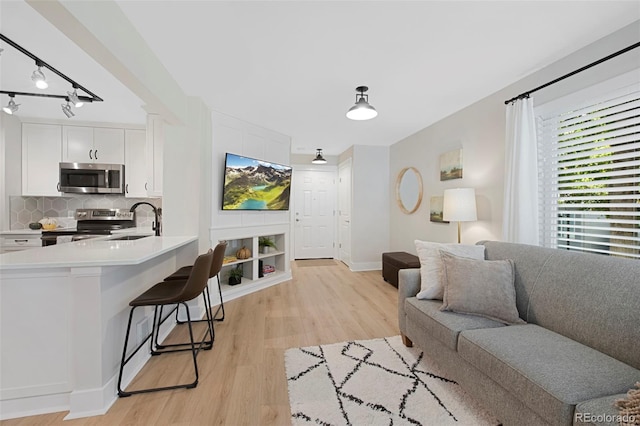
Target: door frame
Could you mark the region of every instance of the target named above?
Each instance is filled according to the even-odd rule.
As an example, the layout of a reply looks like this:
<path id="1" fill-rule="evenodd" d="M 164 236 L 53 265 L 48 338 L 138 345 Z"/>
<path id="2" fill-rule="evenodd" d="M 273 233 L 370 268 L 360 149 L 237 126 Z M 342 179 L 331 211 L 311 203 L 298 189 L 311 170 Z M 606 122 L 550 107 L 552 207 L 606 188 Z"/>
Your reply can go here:
<path id="1" fill-rule="evenodd" d="M 353 161 L 351 156 L 338 164 L 337 173 L 337 199 L 336 230 L 337 234 L 336 239 L 337 243 L 336 245 L 337 255 L 336 259 L 339 260 L 345 264 L 351 269 L 352 264 L 351 253 L 352 248 L 351 245 L 352 227 L 353 203 Z M 341 243 L 342 243 L 340 231 L 341 222 L 340 205 L 341 196 L 340 191 L 340 172 L 344 167 L 349 167 L 350 171 L 349 176 L 349 197 L 348 197 L 350 221 L 347 239 L 349 243 L 349 252 L 348 259 L 343 259 L 341 252 Z"/>
<path id="2" fill-rule="evenodd" d="M 296 207 L 295 203 L 299 182 L 295 177 L 296 171 L 318 171 L 322 172 L 331 171 L 333 175 L 335 189 L 334 192 L 334 197 L 333 234 L 334 232 L 333 239 L 334 243 L 333 252 L 333 258 L 337 260 L 338 252 L 338 247 L 337 240 L 338 236 L 337 232 L 338 218 L 337 212 L 338 194 L 338 167 L 335 165 L 330 165 L 318 166 L 303 164 L 292 164 L 293 171 L 292 190 L 290 201 L 290 239 L 292 248 L 290 251 L 290 261 L 295 260 L 295 243 L 296 239 L 295 230 L 295 211 Z"/>

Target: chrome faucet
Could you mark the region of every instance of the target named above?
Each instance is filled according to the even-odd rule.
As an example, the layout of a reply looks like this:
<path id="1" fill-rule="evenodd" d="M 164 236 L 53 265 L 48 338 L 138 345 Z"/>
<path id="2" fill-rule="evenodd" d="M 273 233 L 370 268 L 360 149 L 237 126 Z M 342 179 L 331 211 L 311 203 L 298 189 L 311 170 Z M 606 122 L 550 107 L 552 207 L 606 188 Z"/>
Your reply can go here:
<path id="1" fill-rule="evenodd" d="M 152 224 L 152 228 L 155 232 L 155 236 L 160 236 L 161 234 L 161 229 L 160 212 L 161 210 L 157 208 L 152 204 L 148 202 L 138 202 L 133 205 L 130 209 L 130 212 L 134 212 L 137 207 L 143 204 L 151 206 L 154 212 L 155 217 L 155 221 L 153 225 Z"/>

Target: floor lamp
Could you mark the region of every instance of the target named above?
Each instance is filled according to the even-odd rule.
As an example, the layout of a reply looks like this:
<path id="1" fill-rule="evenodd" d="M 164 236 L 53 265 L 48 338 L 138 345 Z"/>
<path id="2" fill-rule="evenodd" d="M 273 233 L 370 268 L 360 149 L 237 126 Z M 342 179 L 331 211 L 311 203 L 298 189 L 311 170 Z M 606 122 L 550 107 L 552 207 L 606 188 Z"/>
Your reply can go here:
<path id="1" fill-rule="evenodd" d="M 458 221 L 458 243 L 461 242 L 460 222 L 477 220 L 477 214 L 475 192 L 474 188 L 458 188 L 454 189 L 448 189 L 444 191 L 443 212 L 443 221 Z"/>

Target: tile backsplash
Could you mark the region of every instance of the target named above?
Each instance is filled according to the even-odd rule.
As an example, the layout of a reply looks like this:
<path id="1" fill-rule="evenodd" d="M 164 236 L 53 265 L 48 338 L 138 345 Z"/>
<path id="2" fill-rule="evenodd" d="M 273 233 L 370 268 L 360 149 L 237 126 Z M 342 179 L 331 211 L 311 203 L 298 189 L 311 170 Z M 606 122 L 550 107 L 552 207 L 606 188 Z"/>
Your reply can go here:
<path id="1" fill-rule="evenodd" d="M 162 207 L 162 198 L 149 199 L 145 198 L 127 198 L 115 195 L 79 195 L 60 197 L 31 197 L 13 196 L 9 197 L 10 207 L 10 230 L 28 229 L 29 222 L 37 222 L 45 217 L 55 218 L 61 227 L 76 227 L 76 222 L 73 217 L 76 209 L 85 208 L 128 208 L 138 201 L 147 201 L 157 207 Z M 142 205 L 136 211 L 136 221 L 138 227 L 151 227 L 154 217 L 153 210 L 148 206 Z"/>

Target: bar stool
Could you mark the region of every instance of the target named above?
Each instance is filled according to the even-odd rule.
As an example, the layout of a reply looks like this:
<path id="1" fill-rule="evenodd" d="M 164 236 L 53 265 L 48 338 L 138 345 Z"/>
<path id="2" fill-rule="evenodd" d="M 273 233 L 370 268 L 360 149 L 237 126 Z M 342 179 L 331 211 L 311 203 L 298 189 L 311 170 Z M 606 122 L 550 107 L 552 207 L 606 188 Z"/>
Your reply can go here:
<path id="1" fill-rule="evenodd" d="M 197 354 L 204 344 L 208 343 L 206 334 L 210 335 L 212 345 L 213 339 L 213 333 L 212 320 L 208 308 L 205 313 L 208 319 L 208 330 L 201 341 L 195 343 L 189 310 L 186 303 L 202 294 L 207 286 L 211 264 L 214 253 L 211 249 L 205 254 L 198 256 L 186 281 L 162 282 L 155 285 L 129 303 L 131 307 L 124 344 L 117 387 L 119 397 L 125 397 L 135 394 L 182 388 L 193 388 L 197 386 L 198 380 Z M 153 355 L 182 350 L 191 350 L 193 359 L 195 378 L 192 383 L 129 391 L 122 390 L 121 386 L 124 367 L 145 343 L 151 338 L 151 351 Z M 183 348 L 163 351 L 153 351 L 153 343 L 159 333 L 159 328 L 163 321 L 161 317 L 161 307 L 168 305 L 181 305 L 185 306 L 190 339 L 188 343 L 164 346 L 182 346 Z M 133 315 L 136 308 L 146 306 L 154 306 L 154 319 L 151 334 L 127 357 L 127 348 Z M 185 345 L 190 346 L 184 349 Z"/>
<path id="2" fill-rule="evenodd" d="M 214 255 L 209 276 L 211 278 L 216 277 L 218 286 L 220 301 L 220 305 L 212 316 L 214 321 L 223 321 L 225 317 L 224 306 L 221 289 L 220 279 L 219 274 L 221 270 L 227 245 L 227 241 L 220 241 L 214 249 Z M 189 275 L 193 266 L 192 265 L 182 267 L 169 276 L 164 279 L 165 281 L 182 280 L 186 279 Z M 210 309 L 211 305 L 209 289 L 205 287 L 206 308 Z M 176 311 L 176 322 L 180 324 L 182 322 L 178 320 L 178 311 Z M 217 316 L 220 311 L 223 315 L 218 318 Z M 194 320 L 193 322 L 206 320 Z"/>

